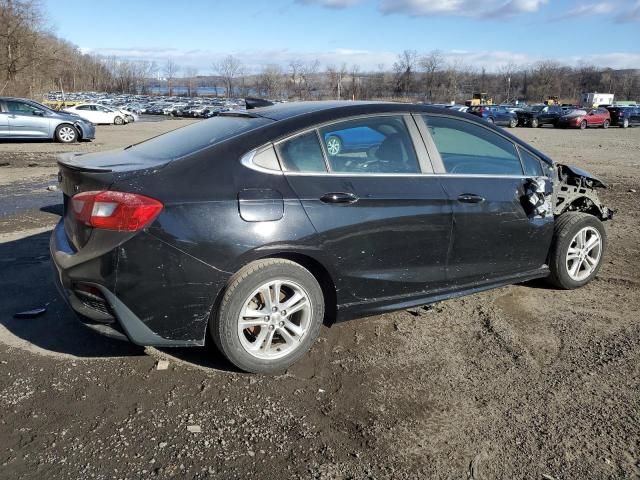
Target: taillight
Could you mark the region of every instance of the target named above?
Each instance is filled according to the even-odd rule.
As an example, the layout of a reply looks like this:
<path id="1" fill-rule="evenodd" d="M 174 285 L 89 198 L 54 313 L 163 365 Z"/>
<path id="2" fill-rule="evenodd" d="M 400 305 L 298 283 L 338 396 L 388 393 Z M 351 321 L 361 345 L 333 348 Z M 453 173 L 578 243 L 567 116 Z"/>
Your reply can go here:
<path id="1" fill-rule="evenodd" d="M 86 225 L 96 228 L 120 231 L 137 231 L 143 228 L 160 213 L 163 207 L 162 203 L 152 198 L 137 194 L 113 191 L 90 191 L 77 194 L 71 198 L 72 210 L 77 220 Z"/>
<path id="2" fill-rule="evenodd" d="M 486 109 L 485 107 L 480 107 L 478 111 L 481 113 L 484 113 Z"/>

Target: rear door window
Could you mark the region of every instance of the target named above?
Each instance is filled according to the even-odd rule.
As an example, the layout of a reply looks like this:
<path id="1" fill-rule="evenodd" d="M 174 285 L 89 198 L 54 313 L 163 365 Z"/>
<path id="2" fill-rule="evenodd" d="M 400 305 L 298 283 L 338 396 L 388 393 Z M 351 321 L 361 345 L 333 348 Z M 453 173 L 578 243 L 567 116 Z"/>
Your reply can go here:
<path id="1" fill-rule="evenodd" d="M 288 140 L 282 143 L 278 146 L 279 157 L 287 171 L 315 173 L 320 172 L 326 172 L 326 165 L 317 132 L 315 130 L 299 135 Z"/>
<path id="2" fill-rule="evenodd" d="M 522 165 L 514 143 L 489 129 L 468 121 L 445 117 L 425 115 L 423 117 L 437 149 L 443 161 L 446 172 L 452 174 L 519 175 L 523 175 Z"/>
<path id="3" fill-rule="evenodd" d="M 376 116 L 346 121 L 320 128 L 319 132 L 328 156 L 328 161 L 332 172 L 341 173 L 383 173 L 396 174 L 421 172 L 414 146 L 405 122 L 402 116 Z"/>

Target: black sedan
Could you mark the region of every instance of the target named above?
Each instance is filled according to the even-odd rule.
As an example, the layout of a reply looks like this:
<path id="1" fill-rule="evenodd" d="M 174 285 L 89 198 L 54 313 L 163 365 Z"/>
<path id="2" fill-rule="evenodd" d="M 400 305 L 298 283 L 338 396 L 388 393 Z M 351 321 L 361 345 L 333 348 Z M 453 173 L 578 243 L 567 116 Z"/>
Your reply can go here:
<path id="1" fill-rule="evenodd" d="M 305 102 L 228 112 L 118 151 L 70 156 L 60 159 L 59 178 L 64 201 L 64 217 L 52 234 L 50 248 L 60 291 L 85 324 L 101 332 L 142 345 L 167 346 L 197 346 L 211 338 L 223 354 L 239 368 L 254 372 L 279 372 L 296 361 L 311 347 L 324 321 L 329 322 L 407 308 L 545 276 L 560 289 L 586 285 L 599 271 L 607 244 L 602 221 L 611 216 L 594 191 L 605 184 L 580 169 L 557 164 L 536 149 L 473 115 L 419 105 L 358 102 Z M 352 145 L 367 145 L 363 148 L 331 152 L 326 143 L 336 132 Z"/>

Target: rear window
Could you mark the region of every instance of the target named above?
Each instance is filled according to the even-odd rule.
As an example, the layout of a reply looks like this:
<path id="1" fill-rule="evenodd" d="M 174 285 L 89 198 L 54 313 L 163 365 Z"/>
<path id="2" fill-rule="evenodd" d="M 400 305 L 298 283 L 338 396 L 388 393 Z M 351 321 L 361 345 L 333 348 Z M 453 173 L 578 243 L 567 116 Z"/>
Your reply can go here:
<path id="1" fill-rule="evenodd" d="M 137 155 L 158 160 L 168 160 L 182 157 L 221 142 L 239 134 L 261 127 L 272 122 L 268 119 L 239 116 L 219 116 L 177 129 L 134 145 L 130 149 Z"/>

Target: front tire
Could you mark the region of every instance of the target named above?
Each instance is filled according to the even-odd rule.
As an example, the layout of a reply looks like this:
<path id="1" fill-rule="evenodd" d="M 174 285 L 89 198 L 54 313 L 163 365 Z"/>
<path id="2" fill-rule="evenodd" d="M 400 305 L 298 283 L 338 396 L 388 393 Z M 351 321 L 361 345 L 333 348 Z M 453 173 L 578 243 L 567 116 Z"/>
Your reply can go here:
<path id="1" fill-rule="evenodd" d="M 65 143 L 71 143 L 75 142 L 78 138 L 78 133 L 74 127 L 68 124 L 64 124 L 58 126 L 55 131 L 55 138 L 58 142 Z"/>
<path id="2" fill-rule="evenodd" d="M 585 129 L 587 128 L 587 124 L 588 125 L 586 120 L 583 120 L 580 124 L 580 129 L 584 130 Z"/>
<path id="3" fill-rule="evenodd" d="M 123 125 L 124 123 L 124 119 L 120 116 L 116 116 L 114 119 L 114 124 L 117 125 Z"/>
<path id="4" fill-rule="evenodd" d="M 609 120 L 605 120 L 603 123 L 603 128 L 605 129 L 609 128 L 610 122 Z"/>
<path id="5" fill-rule="evenodd" d="M 509 127 L 511 128 L 515 128 L 518 124 L 518 120 L 516 118 L 512 118 L 509 123 Z"/>
<path id="6" fill-rule="evenodd" d="M 551 273 L 548 279 L 551 284 L 562 289 L 572 289 L 580 287 L 590 282 L 597 274 L 601 267 L 604 254 L 606 250 L 607 240 L 606 231 L 601 221 L 593 215 L 581 212 L 568 212 L 560 215 L 555 221 L 554 234 L 549 261 Z"/>
<path id="7" fill-rule="evenodd" d="M 623 121 L 622 126 L 622 128 L 626 128 L 625 129 L 629 127 L 629 120 L 625 118 Z"/>
<path id="8" fill-rule="evenodd" d="M 209 324 L 210 335 L 218 348 L 233 364 L 244 371 L 256 373 L 280 373 L 301 358 L 311 347 L 318 335 L 324 318 L 324 299 L 321 287 L 313 275 L 301 265 L 286 259 L 266 259 L 254 262 L 244 267 L 231 278 L 217 312 L 213 312 Z"/>
<path id="9" fill-rule="evenodd" d="M 531 127 L 534 128 L 540 127 L 539 126 L 539 122 L 537 118 L 532 118 L 530 124 Z"/>

